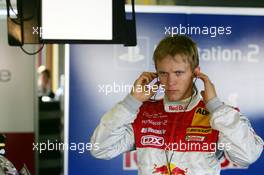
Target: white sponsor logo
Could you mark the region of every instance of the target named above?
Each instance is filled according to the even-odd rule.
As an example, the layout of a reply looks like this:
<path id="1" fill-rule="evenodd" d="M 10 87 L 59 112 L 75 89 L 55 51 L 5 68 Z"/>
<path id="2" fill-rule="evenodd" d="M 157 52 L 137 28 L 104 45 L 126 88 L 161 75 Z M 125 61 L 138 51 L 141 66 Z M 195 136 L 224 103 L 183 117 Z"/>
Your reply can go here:
<path id="1" fill-rule="evenodd" d="M 157 126 L 162 125 L 167 125 L 168 120 L 167 122 L 167 120 L 160 121 L 156 121 L 149 119 L 147 120 L 142 120 L 142 124 L 151 125 Z"/>
<path id="2" fill-rule="evenodd" d="M 147 132 L 158 134 L 165 134 L 166 130 L 162 129 L 163 130 L 159 130 L 151 128 L 142 128 L 141 131 L 141 133 L 149 133 Z"/>
<path id="3" fill-rule="evenodd" d="M 141 137 L 141 144 L 144 145 L 160 146 L 163 146 L 164 142 L 164 138 L 156 136 L 151 135 L 148 135 Z"/>

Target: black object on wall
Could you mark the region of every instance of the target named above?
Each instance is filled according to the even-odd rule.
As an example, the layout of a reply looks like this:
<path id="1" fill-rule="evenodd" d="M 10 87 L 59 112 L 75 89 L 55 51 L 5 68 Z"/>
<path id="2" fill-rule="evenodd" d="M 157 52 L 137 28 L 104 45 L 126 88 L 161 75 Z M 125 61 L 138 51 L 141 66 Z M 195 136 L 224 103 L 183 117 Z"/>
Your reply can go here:
<path id="1" fill-rule="evenodd" d="M 7 8 L 8 37 L 8 41 L 9 45 L 14 46 L 21 46 L 25 44 L 34 44 L 47 43 L 52 44 L 59 43 L 63 44 L 67 43 L 74 44 L 72 43 L 79 44 L 123 44 L 126 46 L 134 46 L 137 44 L 136 33 L 136 23 L 134 5 L 134 0 L 132 0 L 132 8 L 131 19 L 126 19 L 125 4 L 125 0 L 112 0 L 112 13 L 113 19 L 112 24 L 112 32 L 113 36 L 111 40 L 93 40 L 88 39 L 84 40 L 72 39 L 64 38 L 66 39 L 56 39 L 58 38 L 45 39 L 41 38 L 42 23 L 41 18 L 42 6 L 41 8 L 42 0 L 17 0 L 17 13 L 15 14 L 11 5 L 10 0 L 6 0 Z M 10 14 L 10 10 L 13 11 L 12 15 L 16 18 L 12 18 Z M 69 25 L 72 25 L 70 21 L 69 20 Z M 61 4 L 61 8 L 63 8 L 63 4 Z M 60 23 L 58 20 L 58 26 Z M 63 20 L 68 20 L 66 19 L 60 19 Z"/>
<path id="2" fill-rule="evenodd" d="M 35 34 L 33 29 L 38 27 L 39 25 L 39 1 L 31 0 L 24 1 L 22 0 L 17 0 L 17 12 L 15 12 L 10 2 L 10 0 L 6 0 L 7 10 L 7 15 L 8 37 L 8 42 L 10 46 L 21 46 L 24 44 L 36 44 L 40 43 L 40 40 L 39 35 Z M 10 17 L 12 13 L 15 17 Z"/>

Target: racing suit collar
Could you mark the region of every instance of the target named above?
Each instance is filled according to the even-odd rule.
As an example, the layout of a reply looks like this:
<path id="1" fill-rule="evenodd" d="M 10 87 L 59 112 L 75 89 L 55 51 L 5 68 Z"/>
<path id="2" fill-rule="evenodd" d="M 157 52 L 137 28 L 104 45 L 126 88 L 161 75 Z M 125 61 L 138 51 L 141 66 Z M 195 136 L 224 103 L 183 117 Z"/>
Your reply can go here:
<path id="1" fill-rule="evenodd" d="M 193 95 L 185 99 L 178 101 L 168 101 L 168 99 L 166 95 L 164 97 L 163 102 L 164 106 L 164 110 L 167 112 L 180 112 L 189 111 L 194 108 L 193 107 L 197 105 L 201 99 L 201 98 L 199 94 L 194 88 L 194 92 Z M 188 108 L 186 109 L 185 109 L 186 107 Z M 191 99 L 191 103 L 190 101 Z M 188 107 L 186 106 L 188 105 Z"/>

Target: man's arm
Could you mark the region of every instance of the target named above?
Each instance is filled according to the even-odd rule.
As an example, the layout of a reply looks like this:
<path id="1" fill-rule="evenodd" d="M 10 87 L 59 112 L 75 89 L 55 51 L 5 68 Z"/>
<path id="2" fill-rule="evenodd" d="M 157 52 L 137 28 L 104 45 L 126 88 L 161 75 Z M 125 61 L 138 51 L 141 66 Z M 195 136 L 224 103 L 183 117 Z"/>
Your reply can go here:
<path id="1" fill-rule="evenodd" d="M 94 157 L 102 159 L 110 159 L 117 156 L 122 153 L 134 149 L 134 135 L 131 123 L 132 123 L 136 117 L 138 109 L 143 103 L 137 100 L 129 94 L 125 99 L 116 105 L 108 112 L 103 116 L 100 123 L 95 130 L 91 139 L 91 144 L 97 144 L 97 147 L 91 150 L 91 153 Z"/>
<path id="2" fill-rule="evenodd" d="M 91 143 L 94 145 L 98 145 L 91 150 L 91 154 L 95 157 L 103 159 L 110 159 L 124 152 L 134 149 L 135 145 L 135 140 L 133 131 L 131 123 L 135 120 L 139 108 L 145 100 L 146 101 L 154 95 L 155 91 L 151 88 L 145 88 L 151 81 L 157 77 L 156 73 L 150 72 L 143 72 L 134 83 L 133 88 L 130 93 L 123 101 L 119 103 L 113 108 L 103 116 L 100 123 L 95 130 L 91 139 Z M 136 90 L 139 87 L 144 90 Z"/>
<path id="3" fill-rule="evenodd" d="M 201 94 L 208 110 L 211 112 L 211 116 L 210 123 L 213 128 L 219 131 L 219 143 L 223 143 L 223 144 L 227 145 L 225 151 L 230 159 L 235 163 L 241 166 L 246 167 L 257 160 L 261 154 L 263 149 L 263 142 L 261 138 L 257 136 L 250 124 L 247 118 L 242 115 L 242 114 L 232 107 L 224 104 L 217 98 L 216 91 L 214 86 L 207 75 L 196 70 L 195 75 L 203 81 L 204 85 L 204 91 L 201 92 Z"/>
<path id="4" fill-rule="evenodd" d="M 211 112 L 211 116 L 210 123 L 213 128 L 219 131 L 219 139 L 218 143 L 222 143 L 222 144 L 226 145 L 225 150 L 230 160 L 236 164 L 243 167 L 247 167 L 254 162 L 259 158 L 262 152 L 263 148 L 263 142 L 261 138 L 256 134 L 250 124 L 249 120 L 238 111 L 232 107 L 224 104 L 216 97 L 209 101 L 206 105 L 207 109 Z"/>

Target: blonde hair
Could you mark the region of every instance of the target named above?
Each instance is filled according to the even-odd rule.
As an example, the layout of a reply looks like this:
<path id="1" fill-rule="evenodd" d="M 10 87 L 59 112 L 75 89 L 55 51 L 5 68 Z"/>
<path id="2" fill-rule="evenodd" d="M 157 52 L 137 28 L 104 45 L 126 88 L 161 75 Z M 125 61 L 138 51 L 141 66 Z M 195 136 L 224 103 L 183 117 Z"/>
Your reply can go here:
<path id="1" fill-rule="evenodd" d="M 154 52 L 153 56 L 153 60 L 155 64 L 155 68 L 156 66 L 158 61 L 160 61 L 166 57 L 166 56 L 170 56 L 174 57 L 176 55 L 181 55 L 186 56 L 187 60 L 186 61 L 190 64 L 193 71 L 199 64 L 199 59 L 198 52 L 196 44 L 190 37 L 183 35 L 175 35 L 173 36 L 167 37 L 160 41 Z"/>

